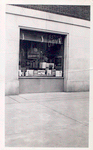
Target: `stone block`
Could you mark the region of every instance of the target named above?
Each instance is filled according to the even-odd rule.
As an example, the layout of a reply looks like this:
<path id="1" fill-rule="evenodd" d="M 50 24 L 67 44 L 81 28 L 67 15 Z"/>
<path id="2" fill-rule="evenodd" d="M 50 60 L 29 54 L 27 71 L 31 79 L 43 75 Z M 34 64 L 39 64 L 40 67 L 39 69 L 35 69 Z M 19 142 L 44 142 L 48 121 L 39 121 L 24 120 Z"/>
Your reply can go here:
<path id="1" fill-rule="evenodd" d="M 84 81 L 84 87 L 85 91 L 89 91 L 90 89 L 90 82 L 88 81 Z"/>
<path id="2" fill-rule="evenodd" d="M 63 79 L 57 79 L 59 78 L 55 79 L 50 79 L 52 78 L 48 79 L 41 79 L 41 83 L 40 88 L 41 88 L 41 92 L 62 92 L 63 90 Z"/>
<path id="3" fill-rule="evenodd" d="M 18 70 L 17 66 L 9 66 L 11 67 L 7 66 L 5 68 L 5 80 L 7 81 L 11 81 L 19 79 L 18 78 Z"/>
<path id="4" fill-rule="evenodd" d="M 42 20 L 34 18 L 23 17 L 19 16 L 18 19 L 18 25 L 30 28 L 44 29 L 46 29 L 46 20 Z"/>
<path id="5" fill-rule="evenodd" d="M 19 81 L 17 80 L 12 80 L 14 81 L 6 82 L 5 85 L 5 95 L 14 95 L 19 94 Z"/>
<path id="6" fill-rule="evenodd" d="M 35 78 L 37 79 L 31 78 L 33 79 L 19 79 L 19 86 L 20 84 L 19 88 L 19 92 L 22 93 L 41 93 L 46 92 L 44 93 L 49 92 L 62 92 L 63 90 L 63 79 L 60 79 L 56 78 L 58 79 L 49 78 L 51 79 L 47 78 L 48 79 L 42 78 Z"/>
<path id="7" fill-rule="evenodd" d="M 86 89 L 84 85 L 84 82 L 80 81 L 81 82 L 75 81 L 68 81 L 67 86 L 67 91 L 70 92 L 79 92 L 86 91 Z"/>
<path id="8" fill-rule="evenodd" d="M 86 37 L 81 37 L 74 35 L 76 36 L 71 36 L 70 34 L 69 39 L 69 46 L 72 48 L 76 48 L 74 49 L 79 48 L 85 48 L 89 50 L 90 46 L 90 41 L 89 37 L 84 38 Z"/>
<path id="9" fill-rule="evenodd" d="M 11 27 L 6 27 L 5 33 L 6 31 L 6 37 L 5 35 L 6 40 L 9 40 L 18 41 L 19 37 L 19 28 L 17 27 L 18 28 L 13 27 L 9 26 Z"/>
<path id="10" fill-rule="evenodd" d="M 28 9 L 24 8 L 20 7 L 22 8 L 17 7 L 19 10 L 20 8 L 20 14 L 24 15 L 25 16 L 33 16 L 39 18 L 37 17 L 41 18 L 45 18 L 46 20 L 46 12 L 42 11 L 35 10 L 33 9 Z"/>
<path id="11" fill-rule="evenodd" d="M 6 40 L 6 51 L 4 52 L 9 53 L 13 53 L 11 54 L 15 53 L 19 55 L 19 39 L 15 41 L 13 39 L 11 40 Z"/>
<path id="12" fill-rule="evenodd" d="M 90 35 L 90 28 L 81 27 L 73 26 L 73 29 L 71 34 L 72 36 L 85 37 L 87 38 L 88 37 L 89 39 Z"/>
<path id="13" fill-rule="evenodd" d="M 19 14 L 20 12 L 20 8 L 19 7 L 15 7 L 10 5 L 6 5 L 6 12 L 10 12 L 15 14 Z"/>
<path id="14" fill-rule="evenodd" d="M 84 77 L 84 73 L 79 71 L 75 71 L 71 72 L 68 72 L 68 80 L 75 81 L 83 81 Z"/>
<path id="15" fill-rule="evenodd" d="M 82 70 L 89 69 L 89 59 L 85 58 L 76 58 L 78 59 L 69 58 L 69 71 L 72 70 Z"/>
<path id="16" fill-rule="evenodd" d="M 15 29 L 18 25 L 17 18 L 19 18 L 15 15 L 7 14 L 6 17 L 6 25 L 5 23 L 6 27 L 15 27 Z"/>
<path id="17" fill-rule="evenodd" d="M 69 33 L 69 35 L 72 31 L 72 26 L 66 25 L 68 24 L 54 22 L 47 21 L 46 24 L 46 29 L 49 30 L 57 31 L 63 34 Z"/>
<path id="18" fill-rule="evenodd" d="M 83 58 L 84 60 L 84 58 L 89 60 L 90 55 L 90 51 L 89 48 L 75 47 L 70 47 L 69 50 L 69 58 L 73 58 L 73 59 L 77 58 L 75 59 L 79 58 Z"/>
<path id="19" fill-rule="evenodd" d="M 6 67 L 10 67 L 15 66 L 13 67 L 18 66 L 19 62 L 19 54 L 13 53 L 9 53 L 5 55 L 5 61 Z"/>
<path id="20" fill-rule="evenodd" d="M 85 70 L 84 73 L 84 80 L 85 82 L 90 80 L 90 70 Z"/>
<path id="21" fill-rule="evenodd" d="M 80 70 L 82 71 L 76 71 L 68 72 L 68 80 L 75 81 L 88 81 L 89 79 L 89 71 L 84 71 Z"/>

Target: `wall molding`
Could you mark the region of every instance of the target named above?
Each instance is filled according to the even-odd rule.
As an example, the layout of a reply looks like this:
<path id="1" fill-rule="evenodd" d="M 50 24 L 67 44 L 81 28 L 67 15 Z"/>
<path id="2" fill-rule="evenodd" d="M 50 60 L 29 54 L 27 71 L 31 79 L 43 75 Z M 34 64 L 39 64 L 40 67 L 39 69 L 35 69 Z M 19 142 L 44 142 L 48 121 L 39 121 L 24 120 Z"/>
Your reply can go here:
<path id="1" fill-rule="evenodd" d="M 30 18 L 42 20 L 46 21 L 50 21 L 53 22 L 66 24 L 80 27 L 89 28 L 90 30 L 90 27 L 88 26 L 80 25 L 72 23 L 71 23 L 60 21 L 55 20 L 51 19 L 44 18 L 31 16 L 19 14 L 8 12 L 5 13 L 8 14 L 9 14 L 18 16 Z"/>

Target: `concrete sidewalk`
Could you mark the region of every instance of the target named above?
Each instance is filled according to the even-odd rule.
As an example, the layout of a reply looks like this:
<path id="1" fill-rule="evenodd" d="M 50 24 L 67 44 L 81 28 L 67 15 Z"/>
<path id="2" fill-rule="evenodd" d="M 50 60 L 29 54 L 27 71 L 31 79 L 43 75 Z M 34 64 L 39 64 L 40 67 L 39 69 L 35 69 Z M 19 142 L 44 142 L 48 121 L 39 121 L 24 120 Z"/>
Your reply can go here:
<path id="1" fill-rule="evenodd" d="M 5 146 L 8 147 L 88 147 L 88 134 L 89 126 L 88 128 L 89 116 L 89 93 L 87 92 L 81 92 L 69 93 L 62 92 L 58 93 L 43 93 L 27 94 L 23 94 L 12 96 L 6 96 L 5 117 Z"/>

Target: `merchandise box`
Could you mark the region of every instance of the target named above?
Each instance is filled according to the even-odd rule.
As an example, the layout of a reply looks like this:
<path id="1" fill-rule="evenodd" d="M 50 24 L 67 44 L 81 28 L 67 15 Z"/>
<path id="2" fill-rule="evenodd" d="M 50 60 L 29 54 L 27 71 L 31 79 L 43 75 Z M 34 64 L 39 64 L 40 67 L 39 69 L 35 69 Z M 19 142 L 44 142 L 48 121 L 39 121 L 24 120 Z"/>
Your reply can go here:
<path id="1" fill-rule="evenodd" d="M 46 68 L 46 64 L 48 63 L 45 62 L 40 62 L 40 68 L 45 69 Z"/>
<path id="2" fill-rule="evenodd" d="M 24 76 L 24 72 L 23 73 L 22 71 L 21 76 Z"/>
<path id="3" fill-rule="evenodd" d="M 26 72 L 26 76 L 33 76 L 33 70 L 27 70 Z"/>
<path id="4" fill-rule="evenodd" d="M 52 76 L 56 76 L 56 70 L 54 69 L 53 68 L 51 72 Z"/>
<path id="5" fill-rule="evenodd" d="M 51 70 L 47 70 L 47 76 L 51 76 Z"/>
<path id="6" fill-rule="evenodd" d="M 38 76 L 38 70 L 34 70 L 33 74 L 35 75 L 33 76 Z"/>
<path id="7" fill-rule="evenodd" d="M 50 69 L 54 69 L 54 63 L 49 63 L 49 67 Z"/>
<path id="8" fill-rule="evenodd" d="M 22 74 L 21 70 L 18 70 L 18 76 L 22 76 Z"/>
<path id="9" fill-rule="evenodd" d="M 56 77 L 62 77 L 62 71 L 56 71 Z"/>
<path id="10" fill-rule="evenodd" d="M 46 63 L 46 68 L 49 68 L 49 63 Z"/>
<path id="11" fill-rule="evenodd" d="M 38 75 L 45 75 L 45 70 L 38 70 Z"/>

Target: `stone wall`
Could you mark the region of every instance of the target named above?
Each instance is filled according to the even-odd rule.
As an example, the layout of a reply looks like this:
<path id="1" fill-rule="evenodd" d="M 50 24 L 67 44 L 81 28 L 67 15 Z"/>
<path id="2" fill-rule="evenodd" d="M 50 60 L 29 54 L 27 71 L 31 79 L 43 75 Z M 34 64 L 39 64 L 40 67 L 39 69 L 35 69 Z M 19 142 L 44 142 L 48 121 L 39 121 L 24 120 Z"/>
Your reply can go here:
<path id="1" fill-rule="evenodd" d="M 57 14 L 53 14 L 41 11 L 13 6 L 7 5 L 6 8 L 6 65 L 5 69 L 6 81 L 5 79 L 6 86 L 5 84 L 6 91 L 6 95 L 13 94 L 18 94 L 19 92 L 19 83 L 18 74 L 19 52 L 20 32 L 20 28 L 32 30 L 48 31 L 52 33 L 53 32 L 61 33 L 61 34 L 65 35 L 64 57 L 64 91 L 85 91 L 89 90 L 89 63 L 90 43 L 89 45 L 90 39 L 90 22 L 85 20 L 78 19 L 71 17 L 61 16 Z"/>

